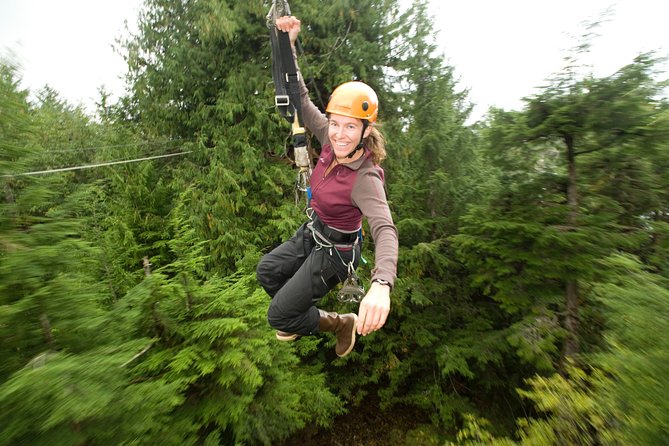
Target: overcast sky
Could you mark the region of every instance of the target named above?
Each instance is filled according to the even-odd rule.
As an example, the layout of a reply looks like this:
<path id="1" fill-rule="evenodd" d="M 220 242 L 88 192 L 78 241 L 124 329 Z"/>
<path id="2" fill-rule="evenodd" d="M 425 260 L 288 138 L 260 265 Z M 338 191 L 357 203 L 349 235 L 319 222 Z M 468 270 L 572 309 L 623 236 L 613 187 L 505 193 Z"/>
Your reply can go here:
<path id="1" fill-rule="evenodd" d="M 20 64 L 23 81 L 22 86 L 34 92 L 46 84 L 58 91 L 62 97 L 74 104 L 82 103 L 92 112 L 94 102 L 99 99 L 98 88 L 103 85 L 110 92 L 121 92 L 123 88 L 121 77 L 125 72 L 124 60 L 111 48 L 116 38 L 124 33 L 126 19 L 133 28 L 141 0 L 0 0 L 0 54 L 6 56 L 11 50 L 13 61 Z"/>
<path id="2" fill-rule="evenodd" d="M 653 50 L 662 55 L 669 55 L 669 0 L 460 0 L 431 0 L 440 7 L 434 9 L 435 23 L 440 30 L 437 39 L 449 63 L 453 66 L 462 86 L 470 88 L 470 99 L 478 105 L 475 114 L 480 115 L 493 105 L 508 109 L 521 109 L 523 104 L 521 99 L 536 92 L 536 87 L 544 85 L 547 78 L 564 67 L 563 58 L 584 32 L 583 21 L 595 22 L 608 7 L 613 13 L 595 30 L 599 36 L 592 41 L 591 51 L 583 62 L 592 66 L 592 71 L 597 77 L 609 76 L 632 61 L 639 53 Z"/>
<path id="3" fill-rule="evenodd" d="M 490 105 L 511 109 L 522 108 L 521 98 L 531 94 L 552 74 L 560 70 L 566 50 L 576 44 L 573 35 L 580 35 L 582 21 L 595 19 L 609 6 L 613 6 L 613 16 L 597 32 L 602 36 L 596 39 L 587 62 L 593 65 L 593 73 L 605 77 L 629 62 L 642 51 L 656 50 L 665 55 L 669 53 L 669 0 L 433 0 L 435 25 L 439 31 L 437 38 L 444 54 L 460 80 L 460 88 L 470 88 L 470 99 L 477 104 L 474 115 L 478 119 Z M 20 63 L 23 87 L 35 91 L 47 83 L 72 104 L 82 104 L 91 111 L 101 85 L 114 94 L 122 92 L 123 84 L 120 78 L 125 71 L 124 61 L 112 49 L 115 39 L 124 32 L 126 19 L 133 28 L 141 0 L 0 0 L 0 54 L 6 57 L 11 50 L 13 61 Z"/>

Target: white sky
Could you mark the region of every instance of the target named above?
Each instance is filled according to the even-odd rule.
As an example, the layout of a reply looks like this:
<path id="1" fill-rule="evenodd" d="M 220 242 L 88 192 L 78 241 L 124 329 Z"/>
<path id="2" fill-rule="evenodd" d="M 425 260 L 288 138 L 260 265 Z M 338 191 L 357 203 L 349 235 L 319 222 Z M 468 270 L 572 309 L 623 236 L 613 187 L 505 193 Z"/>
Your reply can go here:
<path id="1" fill-rule="evenodd" d="M 583 21 L 595 22 L 608 7 L 612 7 L 613 15 L 595 30 L 599 36 L 593 40 L 590 54 L 582 62 L 592 66 L 592 72 L 599 77 L 610 75 L 631 62 L 640 53 L 653 50 L 662 55 L 669 55 L 669 0 L 431 0 L 437 7 L 432 10 L 439 33 L 437 40 L 460 82 L 460 88 L 470 88 L 470 100 L 477 105 L 473 116 L 477 119 L 492 105 L 508 109 L 522 109 L 522 98 L 537 92 L 535 88 L 545 85 L 545 79 L 561 70 L 564 65 L 563 57 L 579 42 L 577 38 L 584 32 Z"/>
<path id="2" fill-rule="evenodd" d="M 126 18 L 131 29 L 135 29 L 136 16 L 142 0 L 0 0 L 0 55 L 5 56 L 13 53 L 12 61 L 20 65 L 20 73 L 23 79 L 22 86 L 35 92 L 47 84 L 59 92 L 61 97 L 74 105 L 83 104 L 91 113 L 94 109 L 94 103 L 99 100 L 98 88 L 102 86 L 116 96 L 123 91 L 122 77 L 126 71 L 123 59 L 112 48 L 116 39 L 124 33 Z"/>
<path id="3" fill-rule="evenodd" d="M 449 63 L 460 80 L 460 88 L 470 88 L 470 100 L 477 104 L 473 118 L 478 119 L 491 104 L 508 109 L 522 108 L 521 98 L 530 95 L 552 74 L 560 70 L 565 52 L 577 42 L 569 35 L 580 35 L 582 21 L 595 19 L 609 6 L 614 6 L 614 14 L 609 22 L 600 27 L 590 56 L 585 62 L 592 64 L 596 76 L 606 76 L 632 61 L 638 53 L 649 50 L 657 50 L 662 54 L 669 54 L 669 0 L 431 0 L 434 6 L 432 11 L 439 34 L 437 39 Z M 0 54 L 10 56 L 21 65 L 22 86 L 34 92 L 48 83 L 72 104 L 82 104 L 91 112 L 98 97 L 98 88 L 102 86 L 116 96 L 123 91 L 124 60 L 111 49 L 115 40 L 125 29 L 125 19 L 133 29 L 141 0 L 0 0 Z"/>

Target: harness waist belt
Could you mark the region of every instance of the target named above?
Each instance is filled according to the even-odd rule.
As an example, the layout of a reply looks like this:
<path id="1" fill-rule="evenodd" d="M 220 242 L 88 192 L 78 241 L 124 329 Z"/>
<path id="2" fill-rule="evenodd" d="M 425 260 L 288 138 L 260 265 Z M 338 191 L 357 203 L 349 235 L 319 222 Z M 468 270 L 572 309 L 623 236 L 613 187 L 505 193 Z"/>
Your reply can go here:
<path id="1" fill-rule="evenodd" d="M 322 222 L 318 217 L 319 216 L 314 215 L 312 220 L 314 229 L 318 231 L 330 241 L 336 243 L 350 244 L 354 243 L 358 238 L 358 231 L 350 233 L 346 232 L 342 232 L 330 227 Z"/>

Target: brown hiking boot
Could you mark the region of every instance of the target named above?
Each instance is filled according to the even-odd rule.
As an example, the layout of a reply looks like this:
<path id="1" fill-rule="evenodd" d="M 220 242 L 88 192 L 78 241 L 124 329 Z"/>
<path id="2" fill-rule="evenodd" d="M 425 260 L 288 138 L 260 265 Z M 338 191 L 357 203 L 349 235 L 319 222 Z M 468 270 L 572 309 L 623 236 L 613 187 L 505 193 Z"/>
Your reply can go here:
<path id="1" fill-rule="evenodd" d="M 334 312 L 327 312 L 319 310 L 320 314 L 319 329 L 320 332 L 333 332 L 336 336 L 336 344 L 335 349 L 336 353 L 339 357 L 343 357 L 350 353 L 355 345 L 355 341 L 357 320 L 357 315 L 353 313 L 340 315 Z"/>
<path id="2" fill-rule="evenodd" d="M 278 330 L 276 332 L 276 338 L 280 341 L 293 341 L 297 339 L 301 335 L 286 332 Z"/>

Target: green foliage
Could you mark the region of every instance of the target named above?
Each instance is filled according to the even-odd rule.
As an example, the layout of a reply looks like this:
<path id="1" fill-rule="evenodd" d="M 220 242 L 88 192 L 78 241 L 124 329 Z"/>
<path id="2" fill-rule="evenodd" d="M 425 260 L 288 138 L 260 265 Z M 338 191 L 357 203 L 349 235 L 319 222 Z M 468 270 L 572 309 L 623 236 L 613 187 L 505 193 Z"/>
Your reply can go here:
<path id="1" fill-rule="evenodd" d="M 667 381 L 668 370 L 663 366 L 669 359 L 669 342 L 666 337 L 658 334 L 665 333 L 669 326 L 667 315 L 669 308 L 669 284 L 665 279 L 650 273 L 635 258 L 618 255 L 605 260 L 604 266 L 613 272 L 608 278 L 595 286 L 594 293 L 610 311 L 606 334 L 608 349 L 595 357 L 595 363 L 611 378 L 600 386 L 597 399 L 615 421 L 604 439 L 611 444 L 631 444 L 650 445 L 662 443 L 669 433 Z"/>
<path id="2" fill-rule="evenodd" d="M 602 274 L 598 282 L 593 283 L 593 294 L 611 310 L 607 314 L 606 349 L 588 358 L 590 366 L 587 371 L 570 364 L 565 375 L 536 376 L 528 380 L 529 389 L 519 389 L 520 395 L 531 400 L 543 417 L 527 417 L 518 419 L 517 442 L 496 438 L 491 434 L 489 422 L 469 416 L 464 428 L 458 434 L 459 444 L 468 445 L 488 444 L 493 445 L 543 445 L 547 446 L 568 444 L 587 445 L 653 445 L 662 443 L 667 435 L 666 379 L 667 343 L 665 337 L 653 334 L 667 330 L 666 312 L 669 301 L 666 281 L 647 272 L 637 259 L 629 256 L 615 255 L 601 261 Z"/>
<path id="3" fill-rule="evenodd" d="M 0 301 L 0 334 L 3 340 L 1 351 L 3 359 L 0 369 L 0 376 L 6 378 L 43 351 L 62 350 L 79 352 L 99 342 L 98 332 L 102 315 L 98 307 L 103 292 L 91 271 L 95 266 L 96 249 L 79 236 L 82 226 L 81 213 L 85 212 L 86 204 L 78 194 L 67 195 L 67 189 L 75 190 L 62 175 L 47 177 L 26 177 L 10 176 L 3 179 L 5 194 L 0 204 Z M 22 166 L 30 170 L 37 156 L 48 151 L 41 145 L 69 137 L 65 129 L 58 137 L 41 139 L 45 136 L 40 127 L 35 127 L 42 110 L 32 111 L 26 102 L 18 102 L 25 95 L 16 92 L 5 96 L 11 105 L 22 110 L 7 117 L 6 143 L 16 149 L 13 153 L 12 174 Z M 76 122 L 82 116 L 69 109 L 60 112 L 78 126 L 85 127 L 86 121 Z M 15 89 L 16 85 L 7 78 L 3 78 L 3 88 Z"/>
<path id="4" fill-rule="evenodd" d="M 92 180 L 90 175 L 62 174 L 36 177 L 7 177 L 3 179 L 5 192 L 0 220 L 2 251 L 0 258 L 0 328 L 3 384 L 0 388 L 0 404 L 2 408 L 2 444 L 79 444 L 87 439 L 96 438 L 97 444 L 117 444 L 117 438 L 135 438 L 154 428 L 153 417 L 168 413 L 174 400 L 166 397 L 170 390 L 155 388 L 151 395 L 136 391 L 147 386 L 132 386 L 122 367 L 142 341 L 137 339 L 124 343 L 108 344 L 109 322 L 101 306 L 106 297 L 104 284 L 98 280 L 100 250 L 82 237 L 91 210 L 88 201 L 93 189 L 84 182 Z M 47 90 L 37 107 L 30 107 L 21 93 L 4 96 L 22 110 L 2 119 L 3 124 L 9 124 L 6 140 L 14 149 L 10 174 L 92 160 L 73 157 L 72 143 L 79 147 L 96 144 L 96 128 L 79 110 L 70 108 Z"/>
<path id="5" fill-rule="evenodd" d="M 393 202 L 403 243 L 411 245 L 423 240 L 419 235 L 425 234 L 428 240 L 438 238 L 456 231 L 458 218 L 464 213 L 467 204 L 479 198 L 483 187 L 483 170 L 476 153 L 476 140 L 472 131 L 463 125 L 470 111 L 464 93 L 457 92 L 452 68 L 444 65 L 442 57 L 435 55 L 435 45 L 430 43 L 433 27 L 427 13 L 425 2 L 416 2 L 403 19 L 411 25 L 403 32 L 412 33 L 413 37 L 402 42 L 405 53 L 399 67 L 404 90 L 400 107 L 404 111 L 403 126 L 400 132 L 393 131 L 390 156 L 389 194 Z"/>
<path id="6" fill-rule="evenodd" d="M 310 422 L 326 425 L 331 415 L 341 410 L 339 401 L 323 387 L 323 377 L 317 370 L 297 368 L 297 360 L 285 347 L 277 348 L 264 316 L 267 297 L 259 290 L 253 290 L 254 275 L 240 275 L 226 279 L 210 278 L 206 283 L 198 283 L 182 270 L 173 280 L 155 272 L 123 299 L 120 314 L 125 315 L 124 324 L 131 328 L 130 333 L 154 336 L 158 339 L 133 369 L 137 379 L 175 384 L 185 401 L 175 409 L 171 421 L 194 427 L 180 436 L 185 441 L 216 431 L 233 437 L 237 442 L 271 444 Z M 278 398 L 282 402 L 280 408 L 274 403 Z"/>
<path id="7" fill-rule="evenodd" d="M 489 421 L 484 418 L 478 418 L 471 414 L 464 414 L 464 427 L 459 430 L 456 437 L 458 443 L 448 442 L 448 446 L 512 446 L 516 444 L 512 440 L 495 438 L 489 431 L 491 426 Z"/>
<path id="8" fill-rule="evenodd" d="M 464 218 L 461 233 L 452 238 L 456 251 L 471 273 L 471 283 L 500 304 L 502 309 L 513 316 L 513 324 L 507 339 L 520 357 L 540 368 L 550 370 L 559 356 L 558 344 L 564 335 L 556 308 L 561 308 L 564 292 L 565 280 L 572 279 L 590 281 L 596 271 L 593 267 L 597 259 L 606 255 L 616 241 L 623 247 L 627 242 L 622 238 L 615 238 L 610 231 L 603 232 L 596 227 L 567 229 L 552 224 L 553 215 L 548 214 L 549 222 L 531 221 L 532 215 L 504 217 L 502 212 L 482 207 L 475 208 Z M 538 215 L 541 208 L 535 207 L 533 213 Z"/>
<path id="9" fill-rule="evenodd" d="M 667 206 L 658 185 L 663 183 L 653 167 L 657 149 L 667 142 L 665 132 L 651 124 L 661 118 L 664 106 L 657 101 L 659 84 L 652 79 L 653 59 L 641 57 L 611 77 L 599 79 L 589 77 L 579 80 L 571 76 L 559 77 L 535 97 L 529 99 L 523 112 L 493 111 L 491 124 L 484 130 L 489 158 L 500 170 L 503 187 L 493 201 L 473 207 L 463 219 L 460 233 L 451 239 L 460 258 L 471 272 L 472 283 L 515 318 L 507 339 L 520 357 L 544 370 L 560 365 L 562 354 L 595 348 L 601 336 L 596 328 L 601 315 L 588 293 L 589 285 L 598 273 L 598 261 L 619 250 L 635 253 L 649 248 L 650 233 L 644 219 L 658 214 L 653 210 Z M 606 112 L 601 105 L 612 100 L 613 115 L 607 104 Z"/>
<path id="10" fill-rule="evenodd" d="M 518 390 L 521 395 L 532 400 L 540 412 L 549 414 L 548 418 L 522 418 L 518 421 L 517 442 L 507 438 L 499 438 L 490 433 L 491 426 L 489 420 L 477 418 L 470 414 L 466 416 L 463 429 L 458 431 L 456 444 L 466 446 L 492 445 L 497 446 L 526 445 L 554 446 L 567 444 L 574 445 L 599 445 L 599 437 L 606 429 L 606 420 L 595 398 L 591 379 L 583 370 L 570 366 L 567 378 L 557 374 L 547 377 L 537 376 L 529 380 L 530 390 Z"/>
<path id="11" fill-rule="evenodd" d="M 154 434 L 164 430 L 164 423 L 171 409 L 181 401 L 174 384 L 158 383 L 131 383 L 124 364 L 144 341 L 136 340 L 122 345 L 100 347 L 79 355 L 47 352 L 35 357 L 25 368 L 11 377 L 0 389 L 0 403 L 3 415 L 1 436 L 3 444 L 80 444 L 84 442 L 91 444 L 142 444 Z"/>
<path id="12" fill-rule="evenodd" d="M 298 212 L 290 204 L 293 194 L 289 169 L 283 164 L 272 162 L 283 145 L 287 129 L 273 107 L 273 94 L 268 87 L 269 56 L 264 16 L 266 12 L 263 2 L 197 2 L 189 6 L 177 1 L 150 1 L 140 16 L 139 34 L 127 42 L 128 77 L 134 88 L 123 112 L 136 120 L 147 133 L 187 139 L 192 154 L 180 165 L 171 184 L 188 210 L 188 222 L 201 240 L 210 241 L 205 246 L 207 269 L 223 275 L 231 274 L 246 252 L 254 252 L 277 243 L 297 227 Z M 170 239 L 161 233 L 160 240 Z"/>
<path id="13" fill-rule="evenodd" d="M 396 0 L 294 1 L 290 6 L 303 22 L 301 68 L 316 103 L 322 105 L 335 84 L 361 78 L 378 90 L 389 158 L 384 165 L 391 207 L 400 235 L 399 277 L 392 295 L 392 313 L 384 329 L 359 340 L 355 350 L 343 360 L 333 355 L 333 337 L 304 338 L 295 343 L 277 343 L 265 317 L 269 298 L 255 282 L 254 271 L 260 256 L 290 236 L 305 217 L 294 201 L 294 174 L 284 156 L 288 125 L 274 110 L 265 14 L 268 2 L 147 0 L 140 15 L 138 33 L 124 43 L 130 94 L 111 106 L 104 91 L 97 121 L 59 99 L 54 90 L 43 88 L 32 105 L 11 62 L 0 62 L 0 339 L 0 444 L 276 444 L 309 425 L 328 427 L 334 416 L 363 404 L 377 404 L 385 417 L 407 408 L 432 424 L 413 426 L 404 438 L 407 444 L 437 444 L 449 438 L 461 444 L 659 444 L 666 436 L 666 341 L 656 334 L 666 332 L 668 257 L 668 105 L 655 78 L 655 58 L 645 54 L 609 78 L 580 77 L 569 67 L 519 111 L 490 110 L 490 121 L 468 128 L 469 103 L 433 43 L 434 30 L 424 0 L 402 9 Z M 16 173 L 172 153 L 190 151 L 183 157 L 42 176 L 20 176 Z M 365 241 L 363 279 L 373 267 L 374 240 Z M 329 296 L 319 305 L 341 311 L 357 311 Z M 573 364 L 565 360 L 565 343 L 578 344 Z"/>
<path id="14" fill-rule="evenodd" d="M 659 274 L 669 279 L 669 222 L 659 221 L 654 221 L 649 228 L 650 233 L 649 242 L 643 253 L 647 263 Z"/>
<path id="15" fill-rule="evenodd" d="M 28 92 L 19 90 L 20 79 L 16 68 L 10 60 L 0 59 L 0 149 L 0 171 L 3 175 L 12 173 L 13 168 L 22 167 L 26 152 L 32 152 L 31 148 L 25 144 L 25 138 L 29 136 L 33 129 L 32 122 L 29 112 L 29 105 L 27 101 Z M 5 194 L 7 200 L 11 199 L 6 189 Z"/>
<path id="16" fill-rule="evenodd" d="M 606 420 L 597 404 L 588 375 L 582 370 L 573 367 L 568 369 L 567 379 L 557 374 L 548 378 L 536 377 L 530 380 L 531 390 L 527 391 L 519 391 L 521 395 L 534 401 L 536 406 L 539 411 L 550 414 L 550 418 L 546 420 L 536 419 L 519 421 L 519 426 L 521 433 L 521 444 L 538 444 L 547 445 L 568 444 L 591 445 L 599 444 L 598 438 L 606 429 Z"/>

